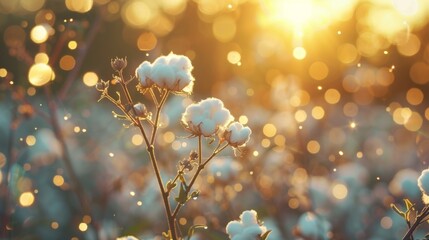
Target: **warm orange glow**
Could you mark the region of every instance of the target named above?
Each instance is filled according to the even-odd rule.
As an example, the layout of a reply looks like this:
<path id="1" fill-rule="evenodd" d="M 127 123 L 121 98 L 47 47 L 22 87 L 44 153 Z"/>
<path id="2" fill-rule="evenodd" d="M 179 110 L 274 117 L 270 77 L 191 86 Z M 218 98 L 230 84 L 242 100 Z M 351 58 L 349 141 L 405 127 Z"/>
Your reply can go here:
<path id="1" fill-rule="evenodd" d="M 31 206 L 34 202 L 35 198 L 32 192 L 25 192 L 21 194 L 19 198 L 19 202 L 23 207 L 27 207 Z"/>

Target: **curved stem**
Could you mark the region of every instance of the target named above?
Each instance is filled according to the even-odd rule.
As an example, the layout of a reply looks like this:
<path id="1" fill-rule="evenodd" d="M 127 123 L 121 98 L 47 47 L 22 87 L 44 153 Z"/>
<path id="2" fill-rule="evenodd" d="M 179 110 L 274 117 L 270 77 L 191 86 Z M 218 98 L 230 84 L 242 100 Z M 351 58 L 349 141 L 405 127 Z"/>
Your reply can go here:
<path id="1" fill-rule="evenodd" d="M 175 225 L 175 219 L 172 215 L 168 197 L 169 193 L 165 190 L 160 171 L 157 162 L 155 154 L 155 148 L 153 144 L 156 135 L 156 131 L 158 123 L 161 110 L 167 98 L 169 92 L 167 91 L 164 95 L 161 101 L 160 105 L 157 106 L 157 110 L 155 124 L 154 124 L 151 138 L 150 142 L 141 122 L 137 117 L 135 120 L 136 124 L 144 138 L 144 139 L 152 166 L 155 173 L 158 185 L 160 190 L 164 205 L 169 228 L 172 240 L 177 240 L 177 235 Z M 127 98 L 128 104 L 133 105 L 133 101 L 132 99 L 121 70 L 118 72 L 121 79 L 120 84 Z M 130 106 L 135 116 L 137 116 L 136 111 L 133 106 Z M 128 113 L 124 111 L 125 114 L 129 114 Z"/>
<path id="2" fill-rule="evenodd" d="M 175 218 L 171 213 L 171 209 L 168 198 L 169 193 L 165 190 L 163 182 L 160 173 L 157 163 L 156 157 L 155 154 L 155 149 L 153 145 L 149 145 L 147 149 L 157 180 L 161 193 L 165 209 L 169 227 L 171 234 L 172 239 L 175 240 L 177 239 L 176 235 L 175 222 Z"/>
<path id="3" fill-rule="evenodd" d="M 60 125 L 57 118 L 58 114 L 57 113 L 57 106 L 52 94 L 50 87 L 47 85 L 45 85 L 45 93 L 48 100 L 48 107 L 50 114 L 50 119 L 54 133 L 61 146 L 63 154 L 63 160 L 67 173 L 71 179 L 74 191 L 76 194 L 83 211 L 83 214 L 89 216 L 93 219 L 90 208 L 88 199 L 76 173 L 72 165 L 72 161 L 70 157 L 70 153 L 64 137 L 62 133 Z M 98 240 L 98 228 L 94 221 L 91 221 L 91 226 L 92 224 L 94 228 L 96 233 L 95 235 Z"/>
<path id="4" fill-rule="evenodd" d="M 118 72 L 121 79 L 120 84 L 124 93 L 125 93 L 127 100 L 129 105 L 131 105 L 132 113 L 133 111 L 134 116 L 138 116 L 137 115 L 136 111 L 133 106 L 133 101 L 130 93 L 126 85 L 126 82 L 123 76 L 122 70 Z M 149 140 L 143 126 L 138 118 L 132 118 L 136 124 L 140 131 L 144 139 L 146 145 L 148 148 L 151 144 L 150 145 Z M 128 112 L 125 111 L 122 106 L 121 110 L 128 115 Z"/>
<path id="5" fill-rule="evenodd" d="M 425 217 L 426 218 L 429 214 L 429 205 L 426 205 L 423 210 L 421 214 L 419 215 L 414 223 L 403 238 L 402 240 L 407 240 L 412 239 L 412 235 L 415 230 Z"/>
<path id="6" fill-rule="evenodd" d="M 200 164 L 199 165 L 189 184 L 186 189 L 186 195 L 188 195 L 197 178 L 201 172 L 208 163 L 214 157 L 222 151 L 227 147 L 230 145 L 228 144 L 226 144 L 221 147 L 220 146 L 220 142 L 218 146 L 213 152 L 207 159 L 204 163 Z M 183 205 L 179 204 L 178 204 L 175 209 L 172 216 L 174 218 L 176 218 L 179 211 Z M 199 144 L 199 149 L 200 151 L 201 147 Z M 202 158 L 200 155 L 199 158 Z"/>
<path id="7" fill-rule="evenodd" d="M 153 145 L 155 140 L 157 130 L 159 126 L 159 119 L 162 108 L 165 103 L 167 98 L 169 94 L 169 91 L 166 91 L 163 95 L 159 104 L 159 105 L 157 104 L 156 108 L 157 108 L 154 125 L 153 128 L 152 134 L 150 142 L 151 145 Z M 152 93 L 154 92 L 152 91 L 151 91 Z"/>

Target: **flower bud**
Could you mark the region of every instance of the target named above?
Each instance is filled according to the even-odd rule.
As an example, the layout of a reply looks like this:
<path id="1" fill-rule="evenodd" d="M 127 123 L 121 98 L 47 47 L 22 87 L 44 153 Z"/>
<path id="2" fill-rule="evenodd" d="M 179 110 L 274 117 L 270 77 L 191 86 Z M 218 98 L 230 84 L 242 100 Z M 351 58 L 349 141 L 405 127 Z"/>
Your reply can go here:
<path id="1" fill-rule="evenodd" d="M 198 155 L 199 156 L 197 152 L 195 151 L 191 151 L 190 156 L 189 154 L 189 159 L 194 160 L 198 159 Z"/>
<path id="2" fill-rule="evenodd" d="M 102 81 L 102 80 L 98 82 L 97 83 L 95 86 L 97 90 L 102 92 L 109 87 L 109 82 L 107 81 Z"/>
<path id="3" fill-rule="evenodd" d="M 146 118 L 148 116 L 148 112 L 146 107 L 145 105 L 141 103 L 138 103 L 133 106 L 135 113 L 137 117 Z"/>
<path id="4" fill-rule="evenodd" d="M 124 69 L 127 65 L 127 59 L 125 58 L 120 58 L 116 57 L 115 59 L 111 59 L 111 67 L 116 71 L 120 71 Z"/>

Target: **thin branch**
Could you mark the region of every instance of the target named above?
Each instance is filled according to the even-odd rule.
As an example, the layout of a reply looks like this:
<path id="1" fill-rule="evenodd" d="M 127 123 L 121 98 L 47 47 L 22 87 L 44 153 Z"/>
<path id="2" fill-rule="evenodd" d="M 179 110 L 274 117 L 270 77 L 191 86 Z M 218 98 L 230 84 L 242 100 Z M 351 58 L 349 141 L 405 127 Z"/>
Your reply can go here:
<path id="1" fill-rule="evenodd" d="M 68 93 L 70 88 L 80 72 L 82 66 L 84 62 L 84 60 L 88 53 L 88 51 L 96 36 L 100 29 L 103 22 L 102 15 L 99 11 L 95 20 L 91 25 L 91 28 L 89 29 L 87 38 L 80 45 L 78 53 L 76 60 L 76 64 L 72 71 L 68 75 L 63 86 L 62 87 L 58 95 L 58 99 L 62 100 L 66 99 Z"/>
<path id="2" fill-rule="evenodd" d="M 221 147 L 220 148 L 221 143 L 219 143 L 218 146 L 207 159 L 204 163 L 199 165 L 189 184 L 186 189 L 186 195 L 188 195 L 192 188 L 196 180 L 200 173 L 208 163 L 213 158 L 227 147 L 230 145 L 228 144 L 226 144 Z M 179 204 L 177 204 L 172 216 L 174 218 L 176 218 L 179 211 L 183 205 Z"/>
<path id="3" fill-rule="evenodd" d="M 154 102 L 155 106 L 159 107 L 157 106 L 159 106 L 158 101 L 155 94 L 154 95 L 153 88 L 150 88 L 149 91 L 152 98 Z"/>
<path id="4" fill-rule="evenodd" d="M 48 107 L 50 114 L 50 119 L 53 129 L 55 135 L 61 146 L 63 154 L 62 158 L 65 166 L 66 171 L 72 182 L 73 189 L 77 196 L 83 211 L 83 214 L 89 216 L 93 219 L 91 213 L 89 205 L 89 201 L 88 201 L 83 188 L 76 174 L 72 165 L 69 150 L 62 133 L 60 125 L 58 121 L 57 106 L 52 94 L 51 90 L 49 85 L 45 85 L 44 88 L 46 96 L 48 100 Z M 98 240 L 98 229 L 94 222 L 95 221 L 91 221 L 91 226 L 92 224 L 94 228 L 96 233 L 95 235 Z"/>
<path id="5" fill-rule="evenodd" d="M 421 224 L 423 219 L 427 217 L 429 214 L 429 205 L 426 205 L 423 209 L 421 214 L 417 216 L 416 220 L 411 227 L 407 232 L 403 238 L 402 240 L 408 240 L 413 238 L 412 234 L 418 226 L 419 225 Z"/>
<path id="6" fill-rule="evenodd" d="M 160 115 L 163 105 L 164 105 L 169 94 L 169 93 L 168 89 L 162 96 L 161 101 L 158 106 L 158 104 L 157 103 L 157 108 L 154 125 L 153 128 L 152 134 L 150 142 L 151 145 L 153 145 L 155 140 L 157 130 L 159 126 L 159 121 Z"/>

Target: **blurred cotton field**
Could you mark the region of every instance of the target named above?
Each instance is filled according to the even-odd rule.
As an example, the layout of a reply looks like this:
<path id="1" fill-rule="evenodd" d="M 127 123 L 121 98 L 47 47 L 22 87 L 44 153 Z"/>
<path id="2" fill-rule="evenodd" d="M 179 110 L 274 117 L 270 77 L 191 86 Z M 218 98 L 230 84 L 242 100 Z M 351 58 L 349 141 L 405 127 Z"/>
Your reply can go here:
<path id="1" fill-rule="evenodd" d="M 402 239 L 410 228 L 397 211 L 413 212 L 424 208 L 427 201 L 427 172 L 429 156 L 429 102 L 427 97 L 429 80 L 429 2 L 423 0 L 142 0 L 0 0 L 0 175 L 0 239 L 135 239 L 163 239 L 161 233 L 168 228 L 161 197 L 146 149 L 145 140 L 136 127 L 122 119 L 119 110 L 104 100 L 100 101 L 100 91 L 108 87 L 113 97 L 122 85 L 112 74 L 112 67 L 122 69 L 123 65 L 111 65 L 111 59 L 126 58 L 124 78 L 135 76 L 148 80 L 135 79 L 128 84 L 132 98 L 143 105 L 126 106 L 139 111 L 143 115 L 154 110 L 150 96 L 135 88 L 136 84 L 171 88 L 186 95 L 171 94 L 160 113 L 156 139 L 158 163 L 164 183 L 174 178 L 180 166 L 186 166 L 186 174 L 194 174 L 197 167 L 185 164 L 188 156 L 200 146 L 190 135 L 202 135 L 203 156 L 207 157 L 217 147 L 212 142 L 219 129 L 190 123 L 202 119 L 208 119 L 237 134 L 221 135 L 232 146 L 213 158 L 202 171 L 192 189 L 199 189 L 199 195 L 189 200 L 177 216 L 177 227 L 185 240 L 191 227 L 194 231 L 191 240 L 246 239 L 253 234 L 263 234 L 271 229 L 268 239 Z M 237 122 L 230 126 L 228 116 L 214 116 L 201 101 L 212 98 L 220 99 L 216 109 L 226 107 Z M 192 64 L 181 59 L 182 67 L 169 72 L 155 63 L 174 59 L 174 54 L 186 56 Z M 414 239 L 423 239 L 429 230 L 425 220 L 413 232 Z M 180 82 L 165 82 L 163 76 L 180 75 Z M 159 68 L 155 81 L 148 74 L 148 67 Z M 181 190 L 174 188 L 171 203 L 174 207 Z M 239 147 L 250 133 L 250 138 L 245 147 Z M 192 75 L 179 73 L 181 70 L 192 71 Z"/>

